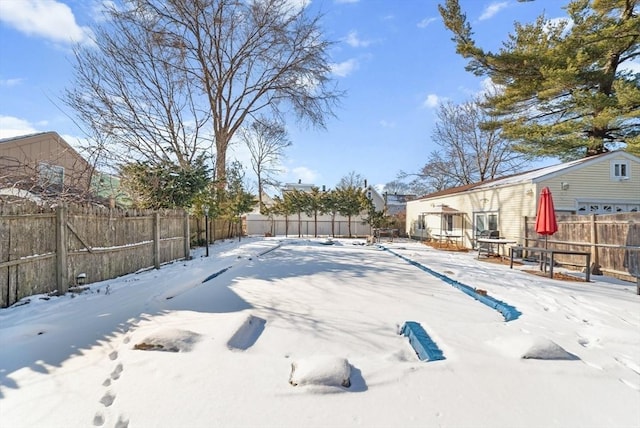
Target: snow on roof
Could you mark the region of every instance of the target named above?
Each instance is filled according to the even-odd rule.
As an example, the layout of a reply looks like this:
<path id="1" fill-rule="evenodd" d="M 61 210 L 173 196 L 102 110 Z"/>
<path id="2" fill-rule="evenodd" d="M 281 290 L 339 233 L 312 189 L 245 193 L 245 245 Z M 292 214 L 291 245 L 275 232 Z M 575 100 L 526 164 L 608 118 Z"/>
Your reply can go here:
<path id="1" fill-rule="evenodd" d="M 549 177 L 555 174 L 566 172 L 571 169 L 578 168 L 587 163 L 599 162 L 611 156 L 618 155 L 622 155 L 625 157 L 639 161 L 640 159 L 624 151 L 613 151 L 572 161 L 549 166 L 511 175 L 505 177 L 488 180 L 482 182 L 469 184 L 428 194 L 417 200 L 422 200 L 480 189 L 484 189 L 511 185 L 521 183 L 532 182 L 536 182 Z"/>
<path id="2" fill-rule="evenodd" d="M 526 182 L 535 181 L 551 174 L 556 173 L 594 160 L 606 154 L 595 156 L 549 166 L 518 174 L 513 175 L 488 182 L 479 183 L 475 188 L 481 188 L 494 187 L 520 183 Z"/>

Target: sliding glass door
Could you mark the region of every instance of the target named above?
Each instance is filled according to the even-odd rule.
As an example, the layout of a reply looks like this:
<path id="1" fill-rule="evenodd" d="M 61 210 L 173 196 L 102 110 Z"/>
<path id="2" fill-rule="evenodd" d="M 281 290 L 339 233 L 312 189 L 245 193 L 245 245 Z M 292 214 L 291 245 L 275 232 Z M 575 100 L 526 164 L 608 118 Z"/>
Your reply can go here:
<path id="1" fill-rule="evenodd" d="M 479 238 L 481 233 L 488 230 L 498 230 L 498 212 L 475 212 L 474 215 L 474 225 L 475 239 Z M 478 246 L 474 244 L 474 248 Z"/>

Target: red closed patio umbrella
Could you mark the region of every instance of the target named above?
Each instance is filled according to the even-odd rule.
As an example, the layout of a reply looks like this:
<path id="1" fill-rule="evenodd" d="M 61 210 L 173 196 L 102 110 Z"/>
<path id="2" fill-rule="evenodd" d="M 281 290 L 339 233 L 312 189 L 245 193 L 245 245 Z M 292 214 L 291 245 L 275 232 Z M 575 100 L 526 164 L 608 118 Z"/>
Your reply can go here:
<path id="1" fill-rule="evenodd" d="M 547 248 L 547 240 L 549 235 L 553 235 L 558 229 L 554 205 L 552 195 L 550 190 L 548 187 L 544 187 L 541 192 L 538 204 L 538 207 L 536 219 L 535 229 L 538 234 L 545 236 L 545 248 Z M 541 260 L 541 271 L 543 266 L 546 272 L 546 256 L 543 264 Z"/>

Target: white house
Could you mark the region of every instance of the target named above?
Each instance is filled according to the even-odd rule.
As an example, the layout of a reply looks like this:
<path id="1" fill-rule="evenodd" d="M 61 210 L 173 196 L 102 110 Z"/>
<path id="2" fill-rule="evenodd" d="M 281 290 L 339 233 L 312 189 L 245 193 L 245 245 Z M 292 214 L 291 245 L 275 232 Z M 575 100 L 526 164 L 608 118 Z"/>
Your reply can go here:
<path id="1" fill-rule="evenodd" d="M 412 237 L 418 239 L 449 237 L 457 240 L 467 247 L 473 247 L 479 234 L 484 231 L 495 231 L 495 235 L 521 242 L 525 227 L 525 217 L 535 217 L 540 192 L 546 186 L 551 190 L 556 212 L 560 214 L 598 214 L 640 211 L 640 158 L 622 151 L 616 151 L 530 171 L 506 177 L 449 189 L 427 195 L 407 203 L 407 214 L 406 231 Z"/>

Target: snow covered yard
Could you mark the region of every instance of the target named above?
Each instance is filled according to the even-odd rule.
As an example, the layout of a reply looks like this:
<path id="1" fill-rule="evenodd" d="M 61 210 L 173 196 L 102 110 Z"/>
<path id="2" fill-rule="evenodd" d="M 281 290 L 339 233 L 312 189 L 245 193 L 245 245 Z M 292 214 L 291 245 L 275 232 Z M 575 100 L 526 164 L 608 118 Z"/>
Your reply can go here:
<path id="1" fill-rule="evenodd" d="M 0 310 L 0 425 L 10 427 L 181 427 L 248 426 L 285 427 L 313 426 L 574 427 L 639 427 L 640 418 L 640 296 L 635 296 L 635 285 L 595 276 L 590 283 L 553 280 L 473 259 L 475 254 L 438 251 L 413 242 L 382 243 L 395 253 L 468 286 L 486 290 L 488 295 L 518 309 L 520 317 L 507 323 L 502 314 L 389 251 L 350 240 L 336 240 L 335 245 L 321 245 L 323 240 L 252 238 L 238 243 L 229 241 L 211 246 L 209 259 L 199 249 L 192 260 L 92 285 L 87 293 L 43 300 L 36 295 L 29 304 Z M 445 355 L 442 361 L 421 362 L 405 337 L 397 334 L 405 321 L 418 321 Z M 343 386 L 343 376 L 349 376 L 350 387 Z"/>

